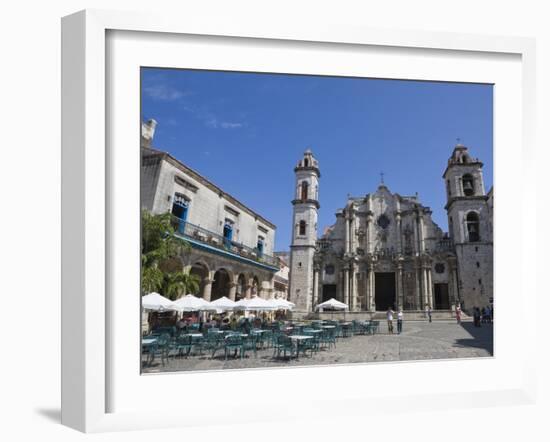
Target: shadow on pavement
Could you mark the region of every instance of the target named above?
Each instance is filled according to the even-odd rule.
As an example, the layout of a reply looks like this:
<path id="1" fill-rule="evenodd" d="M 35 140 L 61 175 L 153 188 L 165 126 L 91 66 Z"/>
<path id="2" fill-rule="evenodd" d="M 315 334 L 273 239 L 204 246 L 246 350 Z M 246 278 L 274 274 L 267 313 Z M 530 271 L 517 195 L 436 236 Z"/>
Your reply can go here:
<path id="1" fill-rule="evenodd" d="M 486 350 L 491 355 L 493 355 L 493 324 L 484 324 L 480 327 L 475 327 L 472 322 L 462 322 L 461 325 L 463 329 L 469 333 L 473 337 L 470 339 L 456 339 L 454 346 L 478 348 Z"/>

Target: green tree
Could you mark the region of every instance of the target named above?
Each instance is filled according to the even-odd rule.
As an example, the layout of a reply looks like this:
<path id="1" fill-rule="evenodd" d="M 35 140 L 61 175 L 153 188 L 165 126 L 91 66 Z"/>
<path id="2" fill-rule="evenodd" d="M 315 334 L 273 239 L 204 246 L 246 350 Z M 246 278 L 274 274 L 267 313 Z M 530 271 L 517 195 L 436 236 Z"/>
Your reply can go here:
<path id="1" fill-rule="evenodd" d="M 166 273 L 164 276 L 163 290 L 165 294 L 169 299 L 174 300 L 188 293 L 192 293 L 196 294 L 198 292 L 200 285 L 200 278 L 196 275 L 189 274 L 181 271 Z"/>
<path id="2" fill-rule="evenodd" d="M 164 279 L 164 275 L 162 271 L 157 267 L 142 268 L 141 287 L 143 292 L 146 293 L 161 291 L 159 290 L 163 287 Z"/>
<path id="3" fill-rule="evenodd" d="M 166 273 L 160 268 L 162 264 L 179 255 L 190 250 L 189 243 L 174 235 L 175 231 L 171 223 L 171 213 L 159 214 L 153 214 L 146 210 L 142 210 L 142 215 L 141 234 L 142 232 L 141 247 L 142 275 L 141 286 L 143 292 L 148 293 L 152 291 L 157 291 L 163 288 Z"/>
<path id="4" fill-rule="evenodd" d="M 161 262 L 176 256 L 190 249 L 189 244 L 184 240 L 174 235 L 175 231 L 171 223 L 171 213 L 157 214 L 152 214 L 146 210 L 142 210 L 142 262 L 145 267 L 150 267 L 157 266 Z"/>

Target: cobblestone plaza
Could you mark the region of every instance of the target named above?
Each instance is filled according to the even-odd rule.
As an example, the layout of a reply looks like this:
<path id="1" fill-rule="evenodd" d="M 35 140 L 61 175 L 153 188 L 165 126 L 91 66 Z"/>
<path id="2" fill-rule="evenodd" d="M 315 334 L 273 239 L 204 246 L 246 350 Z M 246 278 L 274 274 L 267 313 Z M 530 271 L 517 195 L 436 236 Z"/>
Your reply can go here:
<path id="1" fill-rule="evenodd" d="M 385 361 L 406 361 L 444 359 L 489 357 L 493 356 L 493 324 L 484 324 L 480 327 L 475 327 L 471 321 L 463 321 L 460 325 L 453 321 L 440 320 L 430 323 L 426 321 L 412 321 L 404 323 L 402 334 L 388 334 L 385 321 L 380 321 L 380 332 L 373 335 L 360 335 L 338 339 L 335 348 L 327 349 L 314 353 L 286 359 L 273 357 L 273 349 L 258 350 L 256 358 L 250 351 L 243 359 L 231 358 L 225 360 L 223 351 L 217 353 L 213 359 L 207 354 L 184 357 L 170 357 L 163 366 L 159 357 L 151 365 L 143 368 L 143 373 L 254 368 L 291 367 L 318 365 L 362 363 L 373 363 Z"/>

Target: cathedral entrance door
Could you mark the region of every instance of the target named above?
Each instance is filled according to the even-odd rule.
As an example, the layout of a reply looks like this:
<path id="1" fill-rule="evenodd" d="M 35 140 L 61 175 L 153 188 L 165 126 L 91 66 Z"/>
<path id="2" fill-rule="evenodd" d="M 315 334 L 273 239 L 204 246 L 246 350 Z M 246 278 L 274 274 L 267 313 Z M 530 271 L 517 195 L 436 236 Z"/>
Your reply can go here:
<path id="1" fill-rule="evenodd" d="M 336 298 L 336 285 L 334 284 L 325 284 L 323 285 L 322 296 L 322 302 L 324 302 L 332 298 Z"/>
<path id="2" fill-rule="evenodd" d="M 448 291 L 448 283 L 435 283 L 434 286 L 435 309 L 449 309 L 450 307 Z"/>
<path id="3" fill-rule="evenodd" d="M 390 307 L 395 308 L 396 293 L 395 274 L 394 272 L 390 272 L 386 273 L 375 273 L 375 305 L 377 311 L 385 311 Z"/>

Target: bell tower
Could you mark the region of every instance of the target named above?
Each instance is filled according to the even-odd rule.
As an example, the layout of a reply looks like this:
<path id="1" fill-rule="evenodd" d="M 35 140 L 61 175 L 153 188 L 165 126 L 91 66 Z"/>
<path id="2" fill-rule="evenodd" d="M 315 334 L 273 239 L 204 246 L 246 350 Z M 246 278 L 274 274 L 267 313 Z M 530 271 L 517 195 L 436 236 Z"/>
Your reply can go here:
<path id="1" fill-rule="evenodd" d="M 493 234 L 487 195 L 485 191 L 482 171 L 483 163 L 476 158 L 471 157 L 467 147 L 458 143 L 454 148 L 443 176 L 446 188 L 447 202 L 445 208 L 448 214 L 449 234 L 454 243 L 457 256 L 458 284 L 459 298 L 465 310 L 470 311 L 473 306 L 482 307 L 490 304 L 493 299 Z"/>
<path id="2" fill-rule="evenodd" d="M 289 294 L 290 300 L 296 304 L 296 313 L 306 313 L 312 311 L 313 305 L 314 264 L 313 260 L 316 246 L 318 211 L 320 207 L 318 200 L 318 190 L 320 174 L 318 162 L 309 148 L 304 153 L 294 170 L 295 174 L 295 193 L 292 201 L 293 209 L 293 223 L 290 256 Z"/>

